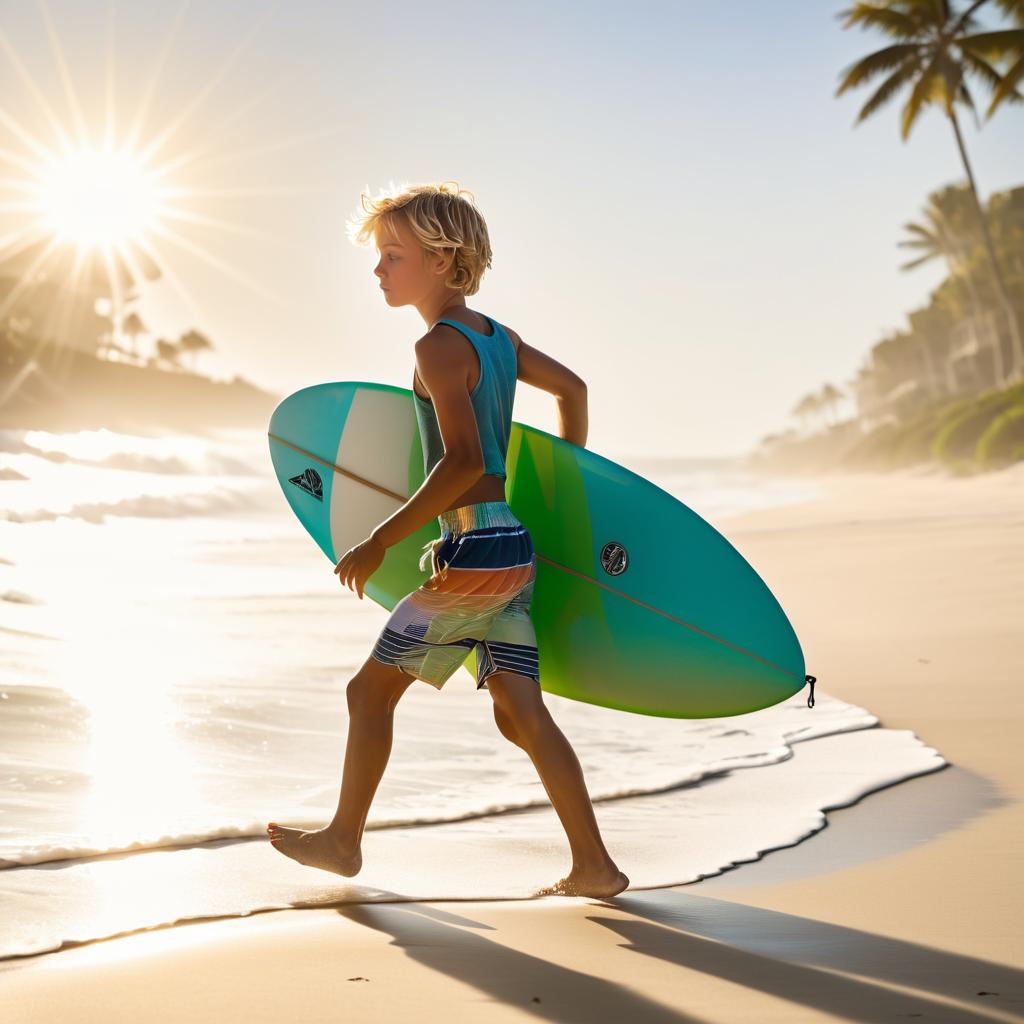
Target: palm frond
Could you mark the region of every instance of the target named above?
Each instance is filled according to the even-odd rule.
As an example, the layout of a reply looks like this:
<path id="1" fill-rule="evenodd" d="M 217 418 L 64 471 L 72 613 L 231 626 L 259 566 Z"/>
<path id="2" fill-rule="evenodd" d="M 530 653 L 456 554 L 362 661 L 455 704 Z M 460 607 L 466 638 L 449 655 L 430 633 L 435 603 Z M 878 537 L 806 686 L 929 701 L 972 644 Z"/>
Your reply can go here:
<path id="1" fill-rule="evenodd" d="M 955 21 L 952 21 L 952 13 L 946 3 L 942 4 L 947 9 L 947 19 L 949 23 L 946 29 L 946 35 L 950 38 L 959 38 L 966 32 L 973 30 L 977 23 L 974 13 L 978 8 L 985 5 L 989 0 L 973 0 L 970 6 L 958 15 Z"/>
<path id="2" fill-rule="evenodd" d="M 858 2 L 851 8 L 838 12 L 836 18 L 845 20 L 841 27 L 845 29 L 857 25 L 867 28 L 875 28 L 895 38 L 904 39 L 913 39 L 920 36 L 922 28 L 921 20 L 901 12 L 890 6 L 878 6 L 868 3 Z"/>
<path id="3" fill-rule="evenodd" d="M 931 251 L 926 254 L 918 258 L 899 265 L 899 270 L 911 270 L 928 262 L 939 257 L 939 253 L 935 251 Z"/>
<path id="4" fill-rule="evenodd" d="M 934 253 L 937 248 L 939 248 L 935 239 L 903 239 L 896 243 L 898 248 L 908 249 L 920 252 Z"/>
<path id="5" fill-rule="evenodd" d="M 918 78 L 904 107 L 901 118 L 901 138 L 905 141 L 909 136 L 912 127 L 920 112 L 929 102 L 933 102 L 937 83 L 940 88 L 944 86 L 941 75 L 938 69 L 941 58 L 941 51 L 937 51 L 932 55 L 931 59 Z"/>
<path id="6" fill-rule="evenodd" d="M 1004 75 L 985 61 L 965 49 L 963 59 L 966 69 L 982 78 L 993 91 L 992 97 L 985 115 L 986 120 L 991 117 L 1001 102 L 1018 103 L 1024 102 L 1024 96 L 1016 91 L 1016 86 L 1024 72 L 1024 56 L 1020 57 Z"/>
<path id="7" fill-rule="evenodd" d="M 855 125 L 867 119 L 890 100 L 904 84 L 912 79 L 918 69 L 916 60 L 897 70 L 884 82 L 861 108 L 854 123 Z"/>
<path id="8" fill-rule="evenodd" d="M 965 51 L 962 56 L 964 66 L 966 71 L 971 72 L 981 78 L 992 88 L 997 88 L 1003 78 L 1000 72 L 983 59 Z"/>
<path id="9" fill-rule="evenodd" d="M 1024 0 L 996 0 L 997 5 L 1010 19 L 1018 24 L 1024 25 Z"/>
<path id="10" fill-rule="evenodd" d="M 909 58 L 918 58 L 918 52 L 915 46 L 908 44 L 895 44 L 864 57 L 851 66 L 843 74 L 843 78 L 834 96 L 841 96 L 845 91 L 868 81 L 877 74 L 900 65 Z"/>
<path id="11" fill-rule="evenodd" d="M 957 41 L 964 53 L 984 58 L 997 60 L 1004 57 L 1024 54 L 1024 28 L 978 33 L 962 37 Z"/>
<path id="12" fill-rule="evenodd" d="M 903 230 L 911 234 L 920 236 L 911 241 L 898 243 L 901 245 L 911 245 L 934 244 L 935 238 L 934 232 L 914 222 L 909 222 L 903 225 Z"/>
<path id="13" fill-rule="evenodd" d="M 986 112 L 986 117 L 990 117 L 1001 103 L 1005 102 L 1016 105 L 1024 103 L 1024 96 L 1016 90 L 1016 85 L 1024 79 L 1024 55 L 1006 71 L 994 91 L 988 110 Z"/>

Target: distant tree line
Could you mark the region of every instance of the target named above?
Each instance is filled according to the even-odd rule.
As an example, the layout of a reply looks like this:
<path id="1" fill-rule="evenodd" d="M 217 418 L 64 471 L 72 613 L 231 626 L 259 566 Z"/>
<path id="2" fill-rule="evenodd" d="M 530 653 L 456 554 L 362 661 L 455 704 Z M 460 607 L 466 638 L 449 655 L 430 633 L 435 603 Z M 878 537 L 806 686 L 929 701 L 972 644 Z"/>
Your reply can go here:
<path id="1" fill-rule="evenodd" d="M 1006 463 L 1024 455 L 1024 348 L 1024 186 L 993 194 L 982 204 L 956 113 L 959 105 L 981 126 L 967 78 L 974 78 L 990 90 L 986 121 L 1004 106 L 1024 103 L 1017 87 L 1024 78 L 1024 0 L 976 0 L 960 7 L 923 0 L 892 0 L 882 3 L 857 3 L 837 14 L 846 29 L 855 26 L 878 30 L 889 43 L 843 71 L 835 96 L 881 78 L 857 115 L 860 124 L 901 94 L 905 97 L 899 123 L 904 142 L 924 110 L 934 105 L 949 121 L 966 178 L 930 194 L 919 219 L 903 225 L 907 236 L 898 244 L 914 255 L 900 267 L 905 271 L 941 259 L 948 272 L 925 306 L 908 314 L 906 327 L 893 330 L 872 346 L 862 366 L 845 389 L 829 383 L 801 397 L 790 410 L 800 427 L 762 437 L 762 455 L 784 449 L 884 454 L 895 465 L 921 458 L 954 456 L 960 465 Z M 997 8 L 1009 21 L 996 31 L 982 30 L 974 15 L 985 6 Z M 845 399 L 855 407 L 845 422 L 838 411 Z M 816 435 L 829 438 L 831 445 L 805 443 Z M 902 444 L 907 431 L 914 441 Z"/>
<path id="2" fill-rule="evenodd" d="M 58 359 L 61 349 L 72 349 L 103 359 L 180 372 L 187 365 L 195 373 L 200 355 L 215 348 L 207 336 L 194 328 L 184 332 L 174 341 L 154 336 L 138 313 L 139 281 L 120 254 L 114 252 L 109 263 L 97 252 L 75 253 L 72 246 L 56 247 L 46 238 L 18 243 L 0 252 L 0 344 L 4 351 L 6 364 L 37 358 Z M 145 279 L 156 280 L 161 276 L 158 268 L 150 262 L 142 264 Z M 137 251 L 133 264 L 139 266 Z"/>

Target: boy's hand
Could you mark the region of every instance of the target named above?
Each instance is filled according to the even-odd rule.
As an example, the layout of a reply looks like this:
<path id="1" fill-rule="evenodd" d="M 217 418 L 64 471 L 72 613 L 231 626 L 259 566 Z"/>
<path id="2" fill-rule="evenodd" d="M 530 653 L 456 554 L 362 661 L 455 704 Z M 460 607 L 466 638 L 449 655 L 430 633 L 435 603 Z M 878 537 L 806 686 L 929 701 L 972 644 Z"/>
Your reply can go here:
<path id="1" fill-rule="evenodd" d="M 334 571 L 339 577 L 340 582 L 356 591 L 361 600 L 363 596 L 363 588 L 367 579 L 375 572 L 383 560 L 385 553 L 385 547 L 371 536 L 359 544 L 349 549 L 337 564 Z"/>

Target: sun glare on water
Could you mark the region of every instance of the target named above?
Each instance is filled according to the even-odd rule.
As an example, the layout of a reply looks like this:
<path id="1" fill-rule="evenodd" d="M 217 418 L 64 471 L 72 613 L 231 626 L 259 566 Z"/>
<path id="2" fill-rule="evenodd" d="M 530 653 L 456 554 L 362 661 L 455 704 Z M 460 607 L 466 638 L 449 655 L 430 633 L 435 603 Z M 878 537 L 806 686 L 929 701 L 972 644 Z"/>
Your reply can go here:
<path id="1" fill-rule="evenodd" d="M 72 242 L 83 248 L 116 246 L 137 239 L 157 226 L 161 203 L 158 183 L 137 158 L 125 151 L 97 150 L 79 150 L 67 154 L 50 156 L 39 172 L 38 197 L 41 217 L 45 226 L 61 242 Z"/>

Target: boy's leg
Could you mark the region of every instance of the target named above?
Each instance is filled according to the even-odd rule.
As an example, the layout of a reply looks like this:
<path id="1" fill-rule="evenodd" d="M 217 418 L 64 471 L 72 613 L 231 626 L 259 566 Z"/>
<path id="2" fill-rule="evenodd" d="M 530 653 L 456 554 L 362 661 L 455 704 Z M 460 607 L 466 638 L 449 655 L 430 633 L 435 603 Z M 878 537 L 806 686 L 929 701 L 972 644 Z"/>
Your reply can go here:
<path id="1" fill-rule="evenodd" d="M 369 808 L 390 756 L 393 730 L 393 713 L 399 699 L 415 678 L 395 666 L 385 664 L 370 656 L 346 687 L 349 721 L 342 783 L 338 806 L 332 821 L 323 829 L 309 832 L 282 827 L 271 821 L 267 830 L 276 849 L 299 862 L 348 876 L 357 874 L 362 864 L 360 844 Z"/>
<path id="2" fill-rule="evenodd" d="M 342 782 L 337 810 L 328 828 L 336 835 L 343 846 L 355 849 L 360 845 L 369 808 L 388 761 L 392 746 L 394 710 L 400 698 L 416 678 L 399 668 L 369 657 L 347 686 L 349 721 Z"/>
<path id="3" fill-rule="evenodd" d="M 486 687 L 493 697 L 495 719 L 502 734 L 524 749 L 531 759 L 566 832 L 572 854 L 572 868 L 569 875 L 541 893 L 606 897 L 622 891 L 628 884 L 628 877 L 618 869 L 603 843 L 577 756 L 566 738 L 552 718 L 541 697 L 542 692 L 536 680 L 513 672 L 499 671 L 486 677 Z"/>

